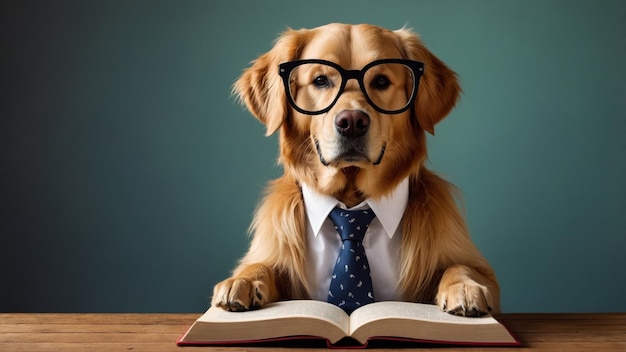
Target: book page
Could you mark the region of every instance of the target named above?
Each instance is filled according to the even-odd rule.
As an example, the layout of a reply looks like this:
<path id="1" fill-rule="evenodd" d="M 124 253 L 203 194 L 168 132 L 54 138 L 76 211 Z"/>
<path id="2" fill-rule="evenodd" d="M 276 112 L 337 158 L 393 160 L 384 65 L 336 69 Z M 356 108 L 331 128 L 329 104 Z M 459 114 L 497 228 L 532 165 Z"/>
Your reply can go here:
<path id="1" fill-rule="evenodd" d="M 276 302 L 256 310 L 241 312 L 230 312 L 220 308 L 212 307 L 196 321 L 183 338 L 182 342 L 219 342 L 232 341 L 251 342 L 259 340 L 301 336 L 322 337 L 334 343 L 346 336 L 349 328 L 349 316 L 340 308 L 325 302 L 309 300 L 288 301 Z"/>
<path id="2" fill-rule="evenodd" d="M 341 308 L 325 302 L 310 300 L 293 300 L 287 301 L 274 302 L 260 309 L 243 312 L 232 312 L 219 308 L 212 308 L 199 318 L 198 321 L 213 322 L 219 321 L 238 322 L 247 322 L 289 317 L 297 317 L 312 318 L 324 320 L 338 327 L 347 333 L 349 329 L 349 318 Z"/>
<path id="3" fill-rule="evenodd" d="M 438 306 L 406 302 L 377 302 L 358 309 L 352 313 L 350 332 L 351 336 L 362 343 L 373 337 L 396 337 L 443 342 L 482 343 L 515 343 L 515 339 L 510 334 L 500 323 L 491 316 L 477 317 L 468 317 L 456 316 L 440 311 Z"/>
<path id="4" fill-rule="evenodd" d="M 442 312 L 437 306 L 433 305 L 408 302 L 390 301 L 383 301 L 367 305 L 360 308 L 353 312 L 350 318 L 351 332 L 360 326 L 381 318 L 400 319 L 417 319 L 425 321 L 447 323 L 470 324 L 474 325 L 479 324 L 497 324 L 497 322 L 492 316 L 477 317 L 479 318 L 458 316 Z"/>

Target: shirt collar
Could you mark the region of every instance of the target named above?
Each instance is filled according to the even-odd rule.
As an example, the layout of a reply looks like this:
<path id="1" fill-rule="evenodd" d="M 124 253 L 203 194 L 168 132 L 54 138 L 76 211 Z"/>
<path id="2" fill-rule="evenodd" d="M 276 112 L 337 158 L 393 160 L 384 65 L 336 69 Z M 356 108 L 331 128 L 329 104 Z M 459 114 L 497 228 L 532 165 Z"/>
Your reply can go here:
<path id="1" fill-rule="evenodd" d="M 373 210 L 389 237 L 392 238 L 398 228 L 408 201 L 408 195 L 409 191 L 408 182 L 408 178 L 405 178 L 389 195 L 378 199 L 367 199 L 362 203 L 348 210 L 364 208 L 369 206 Z M 314 235 L 318 235 L 323 224 L 332 210 L 337 205 L 343 209 L 347 209 L 345 205 L 334 198 L 330 196 L 318 193 L 304 184 L 302 184 L 302 192 L 307 216 L 312 227 Z"/>

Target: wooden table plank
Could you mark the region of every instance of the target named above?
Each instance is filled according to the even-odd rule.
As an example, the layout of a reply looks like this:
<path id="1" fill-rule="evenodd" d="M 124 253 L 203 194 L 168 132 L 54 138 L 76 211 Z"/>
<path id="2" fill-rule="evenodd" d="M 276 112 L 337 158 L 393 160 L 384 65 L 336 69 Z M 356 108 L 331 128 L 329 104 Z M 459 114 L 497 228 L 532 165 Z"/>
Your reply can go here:
<path id="1" fill-rule="evenodd" d="M 246 347 L 177 347 L 174 342 L 200 314 L 60 314 L 54 313 L 32 314 L 12 314 L 0 313 L 0 351 L 4 352 L 71 351 L 144 351 L 159 352 L 170 351 L 185 352 L 193 350 L 231 352 L 257 351 L 261 352 L 278 351 L 286 351 L 290 349 L 271 347 L 254 348 Z M 519 348 L 450 348 L 445 351 L 486 350 L 490 352 L 507 351 L 626 351 L 626 314 L 612 313 L 608 314 L 503 314 L 499 318 L 524 344 Z M 320 350 L 299 347 L 299 352 L 311 352 Z M 406 349 L 398 350 L 390 348 L 378 351 L 410 351 Z M 419 351 L 442 350 L 439 348 L 423 348 Z"/>
<path id="2" fill-rule="evenodd" d="M 45 323 L 49 324 L 64 323 L 74 323 L 101 324 L 110 325 L 111 323 L 122 324 L 139 324 L 156 325 L 164 323 L 173 324 L 188 324 L 198 318 L 203 313 L 184 313 L 180 314 L 164 313 L 0 313 L 0 324 L 40 324 Z"/>

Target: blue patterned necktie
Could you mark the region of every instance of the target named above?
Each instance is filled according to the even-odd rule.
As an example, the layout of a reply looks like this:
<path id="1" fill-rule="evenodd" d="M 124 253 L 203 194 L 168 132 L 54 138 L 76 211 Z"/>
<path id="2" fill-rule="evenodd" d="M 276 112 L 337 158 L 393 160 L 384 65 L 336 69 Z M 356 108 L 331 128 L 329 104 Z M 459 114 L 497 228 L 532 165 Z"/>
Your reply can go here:
<path id="1" fill-rule="evenodd" d="M 369 266 L 362 243 L 366 231 L 375 215 L 372 209 L 352 211 L 345 210 L 335 207 L 329 216 L 340 236 L 342 241 L 341 249 L 333 271 L 327 301 L 340 307 L 349 314 L 360 306 L 374 302 L 374 295 Z"/>

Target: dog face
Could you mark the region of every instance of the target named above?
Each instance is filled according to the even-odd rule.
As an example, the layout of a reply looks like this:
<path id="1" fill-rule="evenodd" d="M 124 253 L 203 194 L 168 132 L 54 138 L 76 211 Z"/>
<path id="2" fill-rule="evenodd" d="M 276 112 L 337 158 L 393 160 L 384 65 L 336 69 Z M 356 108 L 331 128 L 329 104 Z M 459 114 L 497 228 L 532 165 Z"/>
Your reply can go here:
<path id="1" fill-rule="evenodd" d="M 356 203 L 365 198 L 383 196 L 392 190 L 398 182 L 413 172 L 417 172 L 426 158 L 425 131 L 433 133 L 435 124 L 449 113 L 456 101 L 460 91 L 455 74 L 425 48 L 417 36 L 407 29 L 392 31 L 369 25 L 331 24 L 313 29 L 289 30 L 281 35 L 272 49 L 257 59 L 235 84 L 234 90 L 252 113 L 267 126 L 268 135 L 280 129 L 280 159 L 286 170 L 298 180 L 322 193 L 331 195 L 347 204 Z M 417 72 L 402 64 L 371 64 L 386 59 L 404 59 L 423 63 L 423 71 Z M 297 60 L 311 61 L 292 69 L 283 82 L 278 65 Z M 398 112 L 409 101 L 416 86 L 418 95 L 406 110 Z M 346 73 L 351 73 L 353 79 L 346 79 Z M 321 110 L 322 114 L 310 114 Z"/>

